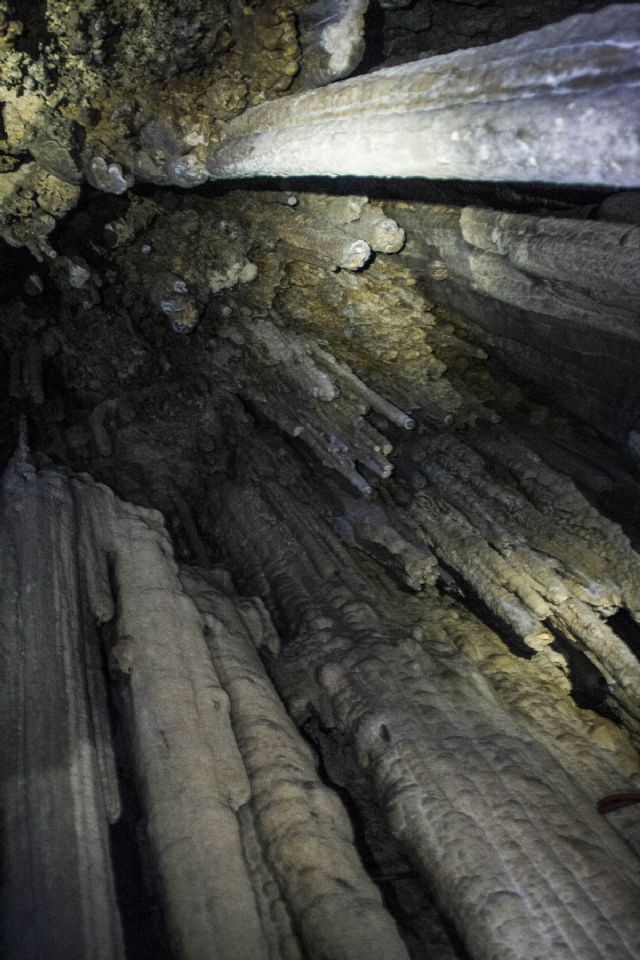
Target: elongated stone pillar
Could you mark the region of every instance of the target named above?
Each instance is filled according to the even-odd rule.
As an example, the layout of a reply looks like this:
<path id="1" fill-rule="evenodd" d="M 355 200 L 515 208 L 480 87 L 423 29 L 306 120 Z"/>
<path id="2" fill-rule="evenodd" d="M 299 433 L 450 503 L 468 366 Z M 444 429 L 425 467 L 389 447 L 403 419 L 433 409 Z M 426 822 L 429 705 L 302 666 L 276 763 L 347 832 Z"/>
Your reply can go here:
<path id="1" fill-rule="evenodd" d="M 265 672 L 254 645 L 267 637 L 276 650 L 278 641 L 265 609 L 257 602 L 237 597 L 224 572 L 183 571 L 181 582 L 160 513 L 120 501 L 108 488 L 49 466 L 37 471 L 23 446 L 0 479 L 0 820 L 2 843 L 0 898 L 1 953 L 6 960 L 125 960 L 119 905 L 136 909 L 112 877 L 107 824 L 119 819 L 120 803 L 96 624 L 112 622 L 108 657 L 120 675 L 123 724 L 128 731 L 152 866 L 159 878 L 173 957 L 182 960 L 409 960 L 402 938 L 359 857 L 346 810 L 317 774 L 314 755 L 299 735 Z"/>
<path id="2" fill-rule="evenodd" d="M 85 599 L 80 547 L 76 540 L 78 503 L 64 474 L 54 470 L 37 472 L 21 450 L 3 475 L 0 490 L 0 819 L 2 850 L 0 897 L 1 952 L 5 960 L 123 960 L 125 955 L 109 854 L 108 821 L 118 819 L 119 804 L 97 653 L 97 640 Z"/>
<path id="3" fill-rule="evenodd" d="M 640 136 L 637 120 L 637 85 L 640 79 L 640 5 L 614 5 L 592 15 L 581 15 L 491 46 L 464 50 L 383 70 L 252 108 L 230 122 L 224 140 L 212 148 L 207 162 L 210 177 L 224 179 L 252 176 L 365 176 L 451 178 L 494 181 L 534 181 L 631 186 L 640 184 Z"/>

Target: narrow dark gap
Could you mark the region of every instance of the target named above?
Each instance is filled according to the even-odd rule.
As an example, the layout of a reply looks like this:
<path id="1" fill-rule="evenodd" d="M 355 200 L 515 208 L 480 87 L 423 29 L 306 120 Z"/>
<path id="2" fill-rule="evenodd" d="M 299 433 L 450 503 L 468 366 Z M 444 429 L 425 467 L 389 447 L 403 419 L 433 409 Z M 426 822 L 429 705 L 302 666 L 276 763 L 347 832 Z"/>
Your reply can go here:
<path id="1" fill-rule="evenodd" d="M 569 678 L 571 685 L 571 697 L 579 708 L 590 710 L 620 726 L 620 719 L 606 703 L 607 698 L 611 693 L 606 679 L 589 658 L 561 635 L 548 623 L 544 623 L 555 638 L 551 645 L 552 649 L 561 654 L 567 662 L 569 670 Z"/>
<path id="2" fill-rule="evenodd" d="M 15 248 L 0 238 L 0 255 L 2 262 L 2 269 L 0 273 L 0 304 L 11 300 L 19 294 L 29 273 L 37 264 L 32 255 L 23 247 Z"/>
<path id="3" fill-rule="evenodd" d="M 152 855 L 150 850 L 142 804 L 135 778 L 130 740 L 124 719 L 126 715 L 126 691 L 124 681 L 113 681 L 108 666 L 109 631 L 106 627 L 102 632 L 101 654 L 107 683 L 107 703 L 121 796 L 122 812 L 120 819 L 109 828 L 110 851 L 118 906 L 121 919 L 127 960 L 176 960 L 170 948 L 170 936 L 167 927 Z"/>
<path id="4" fill-rule="evenodd" d="M 311 747 L 317 760 L 317 768 L 318 774 L 323 784 L 333 791 L 338 795 L 349 815 L 352 825 L 356 847 L 362 861 L 370 875 L 374 877 L 379 871 L 377 860 L 367 840 L 362 820 L 358 808 L 349 791 L 329 775 L 321 745 L 327 742 L 329 738 L 336 741 L 336 733 L 323 727 L 317 718 L 310 718 L 298 729 L 301 735 Z M 343 744 L 341 750 L 349 749 Z"/>
<path id="5" fill-rule="evenodd" d="M 511 653 L 529 661 L 535 654 L 535 650 L 529 647 L 521 637 L 501 620 L 469 586 L 457 572 L 438 558 L 439 566 L 444 574 L 439 581 L 439 585 L 442 592 L 453 594 L 458 602 L 463 606 L 481 622 L 495 632 L 505 644 Z"/>
<path id="6" fill-rule="evenodd" d="M 237 191 L 281 191 L 294 194 L 299 192 L 338 196 L 366 196 L 373 201 L 401 201 L 413 203 L 456 205 L 486 205 L 509 212 L 522 213 L 545 211 L 569 216 L 578 207 L 587 218 L 610 194 L 625 192 L 624 190 L 601 187 L 578 187 L 545 183 L 485 181 L 466 181 L 468 180 L 353 176 L 341 175 L 337 177 L 309 176 L 239 178 L 230 180 L 212 180 L 188 190 L 191 195 L 206 198 L 218 198 Z M 185 189 L 179 186 L 150 184 L 137 182 L 131 192 L 148 197 L 174 195 L 179 198 L 185 196 Z"/>
<path id="7" fill-rule="evenodd" d="M 44 45 L 52 38 L 48 30 L 46 11 L 47 5 L 45 0 L 8 0 L 8 12 L 10 17 L 21 22 L 23 26 L 22 33 L 14 40 L 15 48 L 28 54 L 31 58 L 36 59 L 39 55 Z"/>
<path id="8" fill-rule="evenodd" d="M 607 623 L 616 634 L 640 661 L 640 627 L 626 609 L 622 609 L 608 619 Z"/>
<path id="9" fill-rule="evenodd" d="M 311 747 L 317 759 L 317 770 L 321 781 L 339 797 L 351 821 L 355 847 L 371 880 L 376 884 L 385 907 L 393 918 L 412 960 L 425 960 L 426 955 L 438 955 L 440 945 L 443 957 L 468 960 L 468 956 L 453 927 L 438 909 L 424 879 L 403 855 L 385 825 L 379 810 L 371 799 L 371 789 L 356 761 L 350 744 L 333 730 L 326 729 L 318 717 L 308 719 L 299 729 L 301 735 Z"/>
<path id="10" fill-rule="evenodd" d="M 374 1 L 369 3 L 365 12 L 364 22 L 365 50 L 361 61 L 356 69 L 351 72 L 348 76 L 353 77 L 365 74 L 384 65 L 384 30 L 385 12 L 379 3 Z"/>

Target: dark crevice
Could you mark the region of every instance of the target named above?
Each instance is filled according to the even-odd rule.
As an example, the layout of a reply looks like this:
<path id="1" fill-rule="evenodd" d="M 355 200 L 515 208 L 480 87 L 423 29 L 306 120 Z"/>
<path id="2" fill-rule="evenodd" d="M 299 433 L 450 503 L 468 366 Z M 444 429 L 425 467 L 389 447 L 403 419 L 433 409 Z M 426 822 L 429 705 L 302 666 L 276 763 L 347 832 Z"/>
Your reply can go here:
<path id="1" fill-rule="evenodd" d="M 376 1 L 368 4 L 365 14 L 364 21 L 365 51 L 359 65 L 349 76 L 353 77 L 365 74 L 384 65 L 384 26 L 385 14 L 381 6 Z"/>
<path id="2" fill-rule="evenodd" d="M 455 956 L 462 960 L 468 960 L 468 956 L 453 927 L 435 905 L 435 900 L 424 879 L 404 856 L 385 826 L 382 815 L 371 799 L 371 787 L 360 769 L 348 740 L 336 731 L 327 729 L 318 717 L 309 717 L 299 729 L 316 756 L 318 775 L 325 785 L 338 795 L 351 821 L 355 847 L 370 878 L 376 884 L 386 909 L 394 919 L 412 960 L 423 960 L 427 953 L 437 955 L 439 940 L 443 956 Z M 384 724 L 380 729 L 383 739 L 390 736 Z"/>
<path id="3" fill-rule="evenodd" d="M 640 627 L 626 609 L 622 609 L 607 620 L 609 626 L 634 654 L 639 661 L 640 659 Z"/>
<path id="4" fill-rule="evenodd" d="M 137 183 L 132 192 L 148 197 L 171 194 L 184 198 L 186 192 L 199 197 L 209 198 L 225 196 L 236 191 L 281 191 L 293 194 L 299 192 L 341 196 L 365 196 L 374 201 L 401 201 L 415 203 L 452 205 L 456 206 L 481 205 L 508 212 L 521 213 L 545 213 L 569 216 L 577 210 L 587 219 L 608 196 L 625 191 L 608 187 L 579 187 L 549 183 L 474 181 L 448 179 L 363 177 L 342 175 L 338 177 L 320 176 L 238 178 L 231 180 L 212 180 L 188 190 L 178 186 Z"/>
<path id="5" fill-rule="evenodd" d="M 579 708 L 593 711 L 619 725 L 620 721 L 617 715 L 608 705 L 606 701 L 612 692 L 605 678 L 588 656 L 577 648 L 555 630 L 551 624 L 545 624 L 554 637 L 552 649 L 561 654 L 567 662 L 569 670 L 569 678 L 571 685 L 571 697 Z"/>
<path id="6" fill-rule="evenodd" d="M 35 268 L 36 262 L 26 248 L 14 248 L 0 239 L 0 256 L 2 264 L 2 270 L 0 270 L 0 304 L 11 300 L 21 292 L 28 274 Z"/>
<path id="7" fill-rule="evenodd" d="M 107 688 L 107 700 L 122 806 L 121 817 L 109 830 L 110 850 L 117 900 L 122 926 L 127 960 L 176 960 L 169 946 L 170 939 L 159 889 L 159 883 L 150 848 L 141 799 L 134 774 L 131 744 L 125 718 L 127 714 L 127 691 L 124 681 L 112 679 Z M 110 643 L 109 628 L 104 628 L 103 633 L 102 653 L 105 676 L 110 676 L 107 664 Z"/>
<path id="8" fill-rule="evenodd" d="M 535 653 L 516 632 L 505 624 L 467 584 L 457 571 L 447 565 L 439 558 L 439 565 L 444 574 L 440 579 L 439 585 L 442 592 L 453 594 L 458 602 L 468 610 L 477 619 L 496 633 L 505 644 L 511 653 L 526 660 L 532 659 Z"/>

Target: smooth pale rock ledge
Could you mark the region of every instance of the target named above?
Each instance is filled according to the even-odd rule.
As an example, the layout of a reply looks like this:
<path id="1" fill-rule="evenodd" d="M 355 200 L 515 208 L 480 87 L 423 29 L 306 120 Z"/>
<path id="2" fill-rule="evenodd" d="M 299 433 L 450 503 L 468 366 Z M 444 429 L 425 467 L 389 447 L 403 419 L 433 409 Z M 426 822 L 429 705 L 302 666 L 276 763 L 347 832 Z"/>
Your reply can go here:
<path id="1" fill-rule="evenodd" d="M 209 176 L 216 179 L 263 176 L 346 176 L 416 177 L 633 186 L 640 185 L 640 133 L 637 110 L 640 69 L 640 4 L 613 5 L 591 15 L 580 15 L 492 45 L 463 50 L 373 72 L 250 108 L 228 124 L 222 142 L 212 145 L 207 164 Z"/>

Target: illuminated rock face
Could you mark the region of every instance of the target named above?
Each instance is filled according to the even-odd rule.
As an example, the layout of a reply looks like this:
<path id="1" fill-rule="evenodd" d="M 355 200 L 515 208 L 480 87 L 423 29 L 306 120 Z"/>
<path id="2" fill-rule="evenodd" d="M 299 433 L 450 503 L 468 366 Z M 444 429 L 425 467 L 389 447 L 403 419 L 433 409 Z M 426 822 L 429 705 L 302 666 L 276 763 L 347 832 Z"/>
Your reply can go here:
<path id="1" fill-rule="evenodd" d="M 392 68 L 248 110 L 229 124 L 221 144 L 214 146 L 207 164 L 212 177 L 347 175 L 389 177 L 418 177 L 639 186 L 636 87 L 640 63 L 638 47 L 640 7 L 612 6 L 597 14 L 582 16 L 488 47 L 458 52 Z"/>

